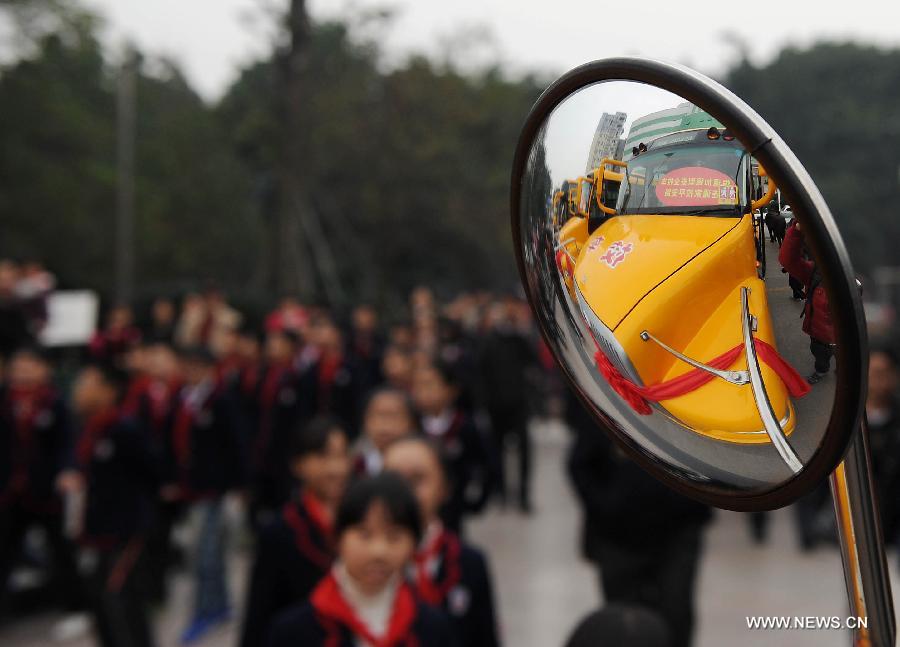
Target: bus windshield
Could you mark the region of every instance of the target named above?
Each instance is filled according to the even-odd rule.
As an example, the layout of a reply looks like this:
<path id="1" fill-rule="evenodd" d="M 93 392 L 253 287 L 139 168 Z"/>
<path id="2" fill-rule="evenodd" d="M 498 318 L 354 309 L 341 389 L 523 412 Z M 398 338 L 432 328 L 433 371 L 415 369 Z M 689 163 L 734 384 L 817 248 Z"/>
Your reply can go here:
<path id="1" fill-rule="evenodd" d="M 688 143 L 651 148 L 629 160 L 617 203 L 617 214 L 668 214 L 740 216 L 746 200 L 747 187 L 744 178 L 747 156 L 739 146 L 717 141 L 706 143 L 693 141 Z"/>

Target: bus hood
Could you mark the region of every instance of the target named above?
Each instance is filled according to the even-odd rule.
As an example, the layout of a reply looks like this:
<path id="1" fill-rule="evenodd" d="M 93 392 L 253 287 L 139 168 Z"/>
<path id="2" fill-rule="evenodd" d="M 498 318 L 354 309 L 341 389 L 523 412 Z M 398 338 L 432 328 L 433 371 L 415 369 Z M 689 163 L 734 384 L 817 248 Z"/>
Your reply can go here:
<path id="1" fill-rule="evenodd" d="M 580 292 L 584 295 L 594 313 L 613 332 L 631 310 L 655 288 L 737 226 L 741 219 L 703 216 L 626 215 L 613 217 L 598 228 L 583 247 L 576 264 L 575 278 Z M 596 294 L 602 298 L 592 298 Z"/>

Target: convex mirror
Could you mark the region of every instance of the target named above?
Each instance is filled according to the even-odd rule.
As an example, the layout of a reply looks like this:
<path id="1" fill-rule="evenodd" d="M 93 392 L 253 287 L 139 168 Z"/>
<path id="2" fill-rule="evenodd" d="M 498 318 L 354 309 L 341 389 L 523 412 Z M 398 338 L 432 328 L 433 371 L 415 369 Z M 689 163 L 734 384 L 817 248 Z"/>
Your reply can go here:
<path id="1" fill-rule="evenodd" d="M 565 376 L 596 420 L 629 455 L 667 484 L 701 501 L 738 510 L 770 509 L 788 503 L 817 485 L 839 462 L 860 414 L 864 374 L 862 309 L 853 273 L 831 214 L 803 166 L 764 120 L 726 88 L 690 69 L 642 59 L 608 59 L 573 70 L 550 87 L 535 105 L 524 128 L 513 167 L 512 226 L 522 281 L 545 338 Z"/>

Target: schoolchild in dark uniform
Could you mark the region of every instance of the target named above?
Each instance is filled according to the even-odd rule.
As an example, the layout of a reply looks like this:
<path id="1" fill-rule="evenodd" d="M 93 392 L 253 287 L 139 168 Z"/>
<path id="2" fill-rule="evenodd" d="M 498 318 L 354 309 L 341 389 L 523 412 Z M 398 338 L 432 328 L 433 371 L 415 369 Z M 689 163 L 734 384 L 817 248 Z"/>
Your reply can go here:
<path id="1" fill-rule="evenodd" d="M 530 412 L 530 388 L 528 376 L 532 367 L 538 363 L 530 341 L 515 324 L 515 302 L 508 300 L 491 306 L 488 317 L 489 331 L 483 339 L 478 361 L 478 381 L 485 406 L 490 417 L 494 451 L 497 494 L 502 504 L 506 504 L 509 484 L 505 468 L 508 439 L 512 438 L 516 444 L 518 463 L 518 502 L 521 510 L 526 513 L 531 509 L 530 490 L 532 455 L 528 423 Z"/>
<path id="2" fill-rule="evenodd" d="M 417 431 L 418 427 L 415 413 L 410 400 L 406 393 L 390 387 L 381 387 L 370 394 L 362 416 L 363 423 L 362 434 L 353 448 L 354 460 L 353 468 L 354 474 L 374 476 L 381 471 L 383 464 L 383 453 L 392 442 Z"/>
<path id="3" fill-rule="evenodd" d="M 129 417 L 133 417 L 146 425 L 153 438 L 163 441 L 167 434 L 169 421 L 174 402 L 181 385 L 178 370 L 178 361 L 174 350 L 165 342 L 154 342 L 140 348 L 141 359 L 139 369 L 133 373 L 122 406 L 122 413 Z"/>
<path id="4" fill-rule="evenodd" d="M 384 352 L 382 359 L 381 370 L 385 385 L 402 391 L 410 394 L 412 383 L 412 377 L 414 365 L 412 352 L 407 348 L 397 345 L 390 345 Z"/>
<path id="5" fill-rule="evenodd" d="M 53 555 L 52 588 L 66 608 L 73 610 L 80 608 L 81 589 L 74 558 L 74 546 L 64 537 L 63 506 L 58 492 L 73 476 L 72 433 L 68 411 L 64 401 L 50 383 L 50 368 L 40 350 L 30 348 L 17 350 L 9 360 L 7 384 L 0 386 L 0 590 L 5 590 L 5 585 L 26 531 L 33 525 L 44 528 Z"/>
<path id="6" fill-rule="evenodd" d="M 159 482 L 159 460 L 145 431 L 132 419 L 122 416 L 120 407 L 127 385 L 127 376 L 117 369 L 97 365 L 84 368 L 76 380 L 73 391 L 73 404 L 84 424 L 77 446 L 77 458 L 86 486 L 82 538 L 85 545 L 92 549 L 93 567 L 88 581 L 99 641 L 105 647 L 146 647 L 154 644 L 152 629 L 147 616 L 147 597 L 145 593 L 144 539 L 152 525 L 156 494 Z"/>
<path id="7" fill-rule="evenodd" d="M 464 542 L 453 532 L 445 528 L 440 519 L 440 508 L 448 493 L 448 483 L 440 450 L 436 444 L 420 437 L 400 439 L 392 444 L 385 453 L 385 469 L 400 474 L 411 485 L 420 505 L 425 531 L 414 560 L 412 580 L 418 596 L 423 601 L 446 612 L 456 633 L 458 644 L 468 647 L 497 647 L 499 643 L 491 580 L 486 559 L 482 552 Z"/>
<path id="8" fill-rule="evenodd" d="M 313 588 L 330 570 L 334 557 L 332 529 L 337 507 L 344 492 L 350 471 L 348 435 L 334 418 L 316 418 L 308 424 L 295 430 L 291 464 L 292 472 L 301 486 L 292 500 L 285 505 L 281 516 L 260 531 L 248 593 L 241 643 L 242 647 L 264 646 L 270 625 L 280 612 L 307 599 Z"/>
<path id="9" fill-rule="evenodd" d="M 672 491 L 647 474 L 619 450 L 605 434 L 598 432 L 596 425 L 573 393 L 568 392 L 567 419 L 576 436 L 568 457 L 569 475 L 581 502 L 584 514 L 583 550 L 586 558 L 598 566 L 601 589 L 607 603 L 648 607 L 662 615 L 670 630 L 672 647 L 687 647 L 692 644 L 696 582 L 704 528 L 711 516 L 709 508 Z"/>
<path id="10" fill-rule="evenodd" d="M 256 387 L 256 408 L 254 416 L 256 421 L 251 448 L 251 478 L 252 484 L 251 521 L 256 528 L 276 516 L 291 496 L 292 480 L 289 471 L 287 457 L 292 429 L 299 423 L 310 418 L 311 403 L 300 382 L 300 376 L 294 367 L 299 348 L 299 339 L 295 333 L 283 329 L 268 332 L 265 344 L 265 362 Z"/>
<path id="11" fill-rule="evenodd" d="M 413 399 L 421 415 L 421 427 L 425 435 L 438 443 L 447 457 L 452 489 L 442 514 L 444 521 L 448 528 L 460 534 L 464 515 L 482 510 L 490 494 L 491 477 L 489 452 L 483 435 L 463 409 L 456 404 L 460 391 L 459 380 L 452 366 L 441 362 L 420 366 L 413 374 Z M 476 494 L 472 496 L 473 484 Z"/>
<path id="12" fill-rule="evenodd" d="M 173 410 L 182 385 L 178 357 L 170 345 L 163 341 L 155 341 L 143 347 L 142 372 L 132 378 L 122 406 L 123 414 L 133 418 L 144 427 L 158 454 L 162 456 L 171 445 L 171 425 Z M 182 505 L 176 496 L 162 497 L 158 497 L 154 525 L 146 544 L 146 553 L 149 589 L 153 600 L 160 604 L 165 603 L 167 572 L 176 560 L 176 550 L 171 541 L 171 530 L 182 510 Z"/>
<path id="13" fill-rule="evenodd" d="M 179 394 L 173 414 L 171 430 L 171 448 L 167 455 L 167 490 L 176 492 L 190 507 L 189 513 L 199 528 L 194 558 L 195 596 L 192 620 L 182 635 L 182 643 L 191 643 L 205 635 L 217 625 L 230 619 L 225 551 L 224 495 L 244 485 L 244 435 L 241 425 L 241 417 L 229 392 L 217 381 L 215 359 L 205 348 L 196 348 L 183 351 L 182 362 L 185 385 Z"/>
<path id="14" fill-rule="evenodd" d="M 396 474 L 383 473 L 377 476 L 361 479 L 350 486 L 338 510 L 335 526 L 338 559 L 329 573 L 314 589 L 308 602 L 281 615 L 272 628 L 268 647 L 357 647 L 361 644 L 370 647 L 448 647 L 454 644 L 446 616 L 418 601 L 411 587 L 404 579 L 404 573 L 421 538 L 422 528 L 417 502 L 405 481 Z"/>
<path id="15" fill-rule="evenodd" d="M 381 366 L 385 346 L 383 336 L 379 329 L 377 312 L 371 305 L 363 304 L 356 307 L 352 314 L 352 326 L 349 338 L 348 353 L 353 359 L 359 370 L 361 391 L 366 392 L 382 381 Z"/>
<path id="16" fill-rule="evenodd" d="M 898 400 L 900 381 L 900 358 L 894 346 L 874 339 L 870 347 L 866 411 L 872 460 L 873 479 L 879 503 L 883 535 L 889 543 L 896 544 L 898 539 L 898 524 L 900 509 L 900 404 Z"/>
<path id="17" fill-rule="evenodd" d="M 317 350 L 318 358 L 304 371 L 302 388 L 304 393 L 311 397 L 312 412 L 316 415 L 331 415 L 339 418 L 354 438 L 358 433 L 358 425 L 362 393 L 362 385 L 359 369 L 352 358 L 345 351 L 342 333 L 334 323 L 327 319 L 321 319 L 312 326 L 310 331 L 311 341 Z"/>
<path id="18" fill-rule="evenodd" d="M 140 343 L 141 337 L 140 331 L 134 324 L 133 312 L 129 306 L 122 304 L 117 304 L 112 307 L 107 315 L 105 328 L 95 334 L 90 343 L 89 350 L 92 359 L 99 362 L 110 363 L 121 365 L 124 357 L 131 349 Z"/>

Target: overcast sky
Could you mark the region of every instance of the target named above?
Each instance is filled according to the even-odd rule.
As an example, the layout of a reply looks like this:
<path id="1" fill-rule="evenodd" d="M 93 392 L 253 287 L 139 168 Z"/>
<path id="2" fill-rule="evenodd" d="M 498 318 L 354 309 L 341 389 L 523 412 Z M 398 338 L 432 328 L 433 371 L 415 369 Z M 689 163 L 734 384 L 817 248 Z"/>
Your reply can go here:
<path id="1" fill-rule="evenodd" d="M 900 46 L 900 2 L 856 0 L 836 8 L 809 0 L 752 0 L 745 2 L 702 0 L 643 0 L 637 3 L 572 0 L 353 0 L 308 0 L 309 11 L 315 19 L 359 15 L 361 11 L 381 7 L 395 8 L 398 16 L 386 33 L 385 43 L 390 61 L 401 61 L 411 52 L 423 52 L 439 57 L 461 32 L 477 33 L 484 28 L 492 35 L 471 40 L 462 51 L 471 64 L 497 56 L 509 69 L 560 72 L 592 59 L 618 55 L 642 55 L 688 64 L 715 76 L 737 57 L 737 43 L 743 40 L 755 62 L 766 62 L 785 44 L 805 45 L 820 39 L 849 39 L 886 46 Z M 108 18 L 105 41 L 115 48 L 129 38 L 150 54 L 164 54 L 179 61 L 189 79 L 206 98 L 217 99 L 241 66 L 268 51 L 271 28 L 260 7 L 287 6 L 287 0 L 81 0 Z"/>

